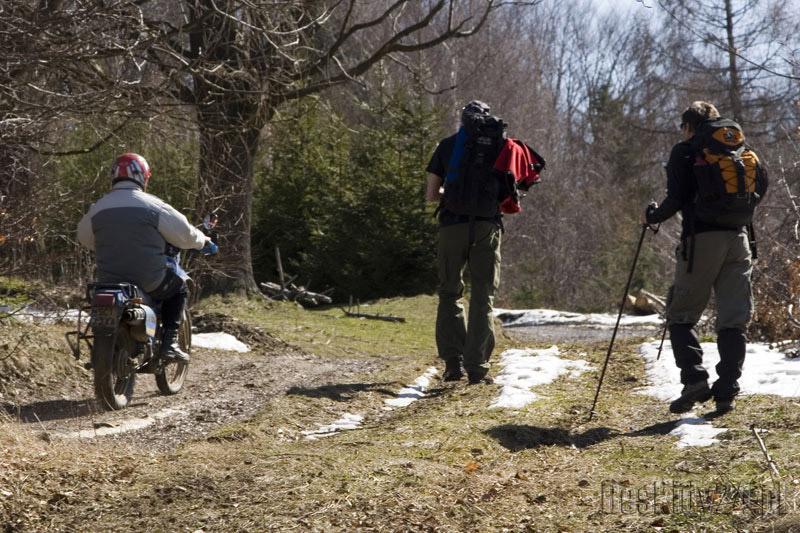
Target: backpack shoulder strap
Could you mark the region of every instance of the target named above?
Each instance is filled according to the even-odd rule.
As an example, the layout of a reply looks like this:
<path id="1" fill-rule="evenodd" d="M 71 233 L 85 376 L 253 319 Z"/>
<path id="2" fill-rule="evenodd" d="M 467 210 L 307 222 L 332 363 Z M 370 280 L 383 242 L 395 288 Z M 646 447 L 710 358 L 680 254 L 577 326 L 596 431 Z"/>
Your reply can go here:
<path id="1" fill-rule="evenodd" d="M 467 133 L 464 127 L 461 127 L 456 134 L 454 145 L 448 164 L 446 174 L 444 181 L 446 183 L 454 181 L 458 178 L 465 149 L 467 138 Z"/>

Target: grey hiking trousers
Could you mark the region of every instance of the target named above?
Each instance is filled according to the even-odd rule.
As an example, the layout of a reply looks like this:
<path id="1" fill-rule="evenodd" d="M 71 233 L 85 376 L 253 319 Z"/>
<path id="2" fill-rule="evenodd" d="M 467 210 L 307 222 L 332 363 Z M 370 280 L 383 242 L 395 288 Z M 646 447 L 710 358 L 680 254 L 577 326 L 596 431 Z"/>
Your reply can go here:
<path id="1" fill-rule="evenodd" d="M 747 232 L 743 231 L 712 231 L 695 234 L 695 248 L 692 272 L 688 272 L 688 261 L 683 258 L 683 244 L 676 249 L 676 269 L 674 281 L 667 303 L 667 318 L 670 334 L 670 339 L 676 363 L 681 371 L 681 382 L 685 385 L 707 380 L 709 376 L 702 363 L 703 351 L 693 329 L 708 303 L 713 288 L 717 306 L 716 330 L 718 334 L 717 344 L 721 359 L 716 368 L 719 379 L 713 384 L 712 393 L 716 401 L 732 399 L 739 393 L 738 380 L 741 376 L 746 350 L 745 331 L 752 315 L 753 303 L 751 288 L 752 259 Z"/>
<path id="2" fill-rule="evenodd" d="M 685 324 L 696 325 L 708 303 L 713 289 L 717 306 L 716 331 L 733 328 L 742 330 L 746 329 L 752 315 L 753 303 L 751 288 L 752 261 L 747 231 L 711 231 L 695 234 L 695 248 L 692 272 L 688 272 L 688 262 L 683 257 L 683 243 L 676 250 L 676 270 L 667 310 L 668 325 Z"/>
<path id="3" fill-rule="evenodd" d="M 439 287 L 438 291 L 439 299 L 436 324 L 436 339 L 439 357 L 446 361 L 456 358 L 463 358 L 463 365 L 469 375 L 481 377 L 487 373 L 489 368 L 488 362 L 495 345 L 492 310 L 495 293 L 499 285 L 501 253 L 501 231 L 497 224 L 487 221 L 475 221 L 475 243 L 469 246 L 469 223 L 461 223 L 440 227 L 439 232 L 438 255 Z M 467 265 L 470 273 L 469 321 L 465 320 L 464 307 L 461 301 L 465 288 L 463 277 Z"/>

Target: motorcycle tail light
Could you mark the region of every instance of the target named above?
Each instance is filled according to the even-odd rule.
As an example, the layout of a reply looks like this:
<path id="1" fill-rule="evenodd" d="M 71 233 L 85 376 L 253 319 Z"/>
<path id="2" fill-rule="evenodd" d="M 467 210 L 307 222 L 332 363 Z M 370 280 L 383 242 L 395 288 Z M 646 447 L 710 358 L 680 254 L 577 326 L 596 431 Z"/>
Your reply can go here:
<path id="1" fill-rule="evenodd" d="M 102 307 L 113 306 L 115 305 L 115 295 L 112 293 L 103 293 L 99 294 L 96 294 L 93 302 L 93 306 L 98 306 Z"/>

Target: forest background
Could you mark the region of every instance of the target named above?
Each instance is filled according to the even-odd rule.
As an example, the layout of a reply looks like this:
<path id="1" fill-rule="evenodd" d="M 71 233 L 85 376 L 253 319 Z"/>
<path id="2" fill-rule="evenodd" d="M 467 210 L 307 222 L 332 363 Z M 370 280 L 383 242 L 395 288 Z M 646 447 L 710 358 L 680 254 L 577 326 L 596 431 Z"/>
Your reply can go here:
<path id="1" fill-rule="evenodd" d="M 434 292 L 436 285 L 434 208 L 424 203 L 425 166 L 437 142 L 455 130 L 460 109 L 468 100 L 481 99 L 510 124 L 509 133 L 530 143 L 548 160 L 542 181 L 523 201 L 523 212 L 505 219 L 500 305 L 605 312 L 618 303 L 640 229 L 639 216 L 648 202 L 664 198 L 664 163 L 679 134 L 680 113 L 692 100 L 709 100 L 743 125 L 749 141 L 770 170 L 771 189 L 756 218 L 760 257 L 753 276 L 758 302 L 754 332 L 772 337 L 788 334 L 800 280 L 797 269 L 800 177 L 800 7 L 797 0 L 734 0 L 328 1 L 311 2 L 10 0 L 0 5 L 0 271 L 7 275 L 78 287 L 92 276 L 93 258 L 76 243 L 75 228 L 82 213 L 109 188 L 109 166 L 116 154 L 132 150 L 146 156 L 154 172 L 150 190 L 198 222 L 212 210 L 220 216 L 221 256 L 195 265 L 201 293 L 256 291 L 256 281 L 276 280 L 275 247 L 280 249 L 284 269 L 311 290 L 332 289 L 337 301 Z M 644 247 L 633 285 L 663 294 L 669 285 L 680 226 L 673 218 Z"/>

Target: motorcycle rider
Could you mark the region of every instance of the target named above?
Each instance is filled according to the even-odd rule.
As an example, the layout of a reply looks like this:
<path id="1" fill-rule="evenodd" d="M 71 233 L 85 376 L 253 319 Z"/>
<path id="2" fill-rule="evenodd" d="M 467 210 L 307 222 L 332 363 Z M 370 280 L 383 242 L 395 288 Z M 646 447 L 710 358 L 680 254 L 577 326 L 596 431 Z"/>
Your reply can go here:
<path id="1" fill-rule="evenodd" d="M 146 192 L 151 173 L 148 163 L 142 156 L 134 153 L 126 153 L 117 157 L 111 168 L 112 190 L 94 203 L 78 224 L 78 239 L 82 245 L 96 253 L 97 282 L 114 283 L 133 282 L 154 299 L 161 301 L 162 340 L 160 356 L 170 360 L 189 362 L 189 355 L 181 350 L 177 341 L 178 332 L 188 292 L 185 281 L 166 263 L 165 248 L 168 243 L 179 249 L 195 249 L 214 254 L 217 248 L 211 239 L 190 224 L 184 215 L 162 200 Z"/>

